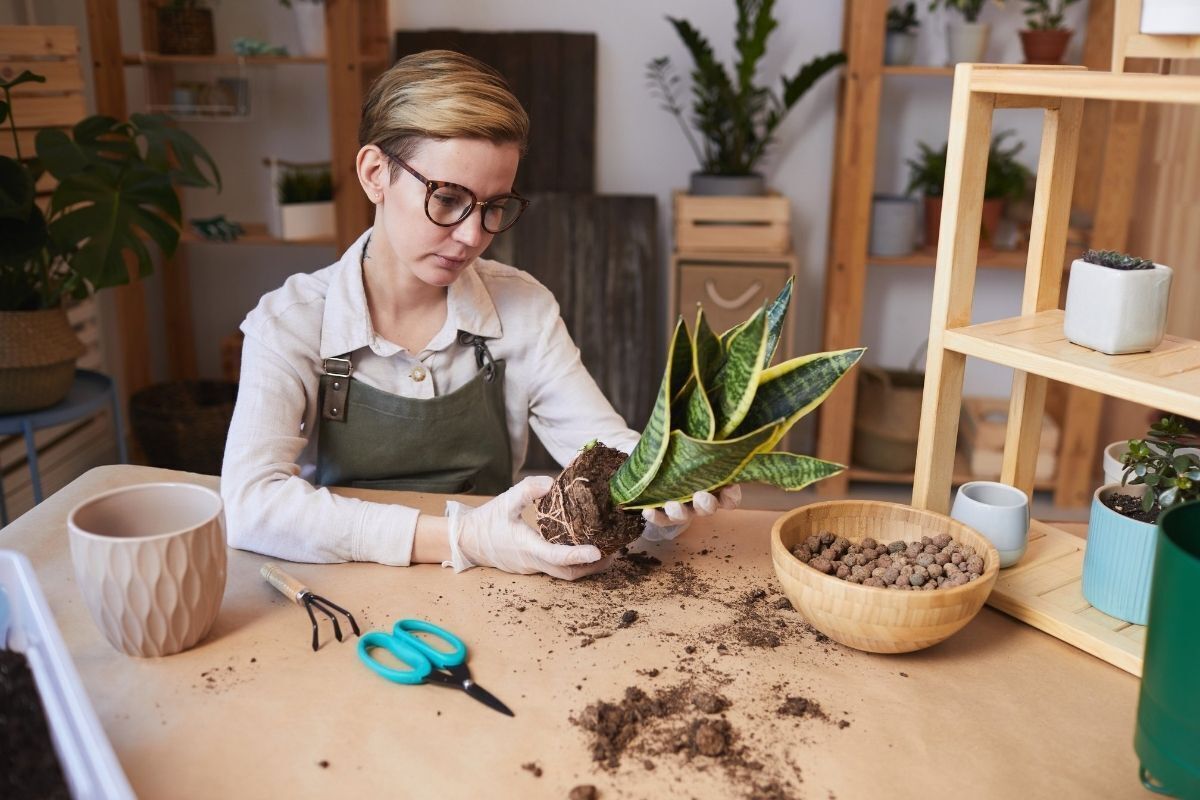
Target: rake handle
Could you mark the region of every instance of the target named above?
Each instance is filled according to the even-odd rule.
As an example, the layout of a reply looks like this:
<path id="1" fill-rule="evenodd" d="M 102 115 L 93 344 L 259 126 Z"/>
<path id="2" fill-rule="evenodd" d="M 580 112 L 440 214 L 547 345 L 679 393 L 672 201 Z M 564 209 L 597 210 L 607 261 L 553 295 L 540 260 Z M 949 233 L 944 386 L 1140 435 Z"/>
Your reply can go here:
<path id="1" fill-rule="evenodd" d="M 267 582 L 295 604 L 300 605 L 302 597 L 310 591 L 306 585 L 286 572 L 277 564 L 268 562 L 262 565 L 259 572 Z"/>

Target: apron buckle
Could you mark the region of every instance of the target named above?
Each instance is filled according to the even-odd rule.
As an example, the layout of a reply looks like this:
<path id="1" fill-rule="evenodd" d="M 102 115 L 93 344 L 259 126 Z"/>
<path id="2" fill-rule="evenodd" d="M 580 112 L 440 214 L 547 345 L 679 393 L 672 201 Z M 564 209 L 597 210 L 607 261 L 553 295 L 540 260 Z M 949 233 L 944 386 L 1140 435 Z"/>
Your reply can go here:
<path id="1" fill-rule="evenodd" d="M 322 380 L 322 417 L 327 420 L 340 422 L 345 420 L 348 391 L 348 386 L 352 369 L 350 360 L 346 358 L 326 358 L 323 363 L 324 371 L 324 376 Z"/>

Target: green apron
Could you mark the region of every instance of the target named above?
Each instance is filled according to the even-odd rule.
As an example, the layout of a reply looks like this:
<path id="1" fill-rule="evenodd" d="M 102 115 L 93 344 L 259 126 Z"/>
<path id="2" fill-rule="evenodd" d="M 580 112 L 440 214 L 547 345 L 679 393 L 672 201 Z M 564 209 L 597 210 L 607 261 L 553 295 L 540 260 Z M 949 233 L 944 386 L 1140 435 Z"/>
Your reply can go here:
<path id="1" fill-rule="evenodd" d="M 348 357 L 326 359 L 321 380 L 319 432 L 316 479 L 317 485 L 445 493 L 496 495 L 512 487 L 512 464 L 503 390 L 505 361 L 494 361 L 482 337 L 459 332 L 459 344 L 474 346 L 479 371 L 470 382 L 449 394 L 423 399 L 394 395 L 351 378 L 352 367 Z"/>

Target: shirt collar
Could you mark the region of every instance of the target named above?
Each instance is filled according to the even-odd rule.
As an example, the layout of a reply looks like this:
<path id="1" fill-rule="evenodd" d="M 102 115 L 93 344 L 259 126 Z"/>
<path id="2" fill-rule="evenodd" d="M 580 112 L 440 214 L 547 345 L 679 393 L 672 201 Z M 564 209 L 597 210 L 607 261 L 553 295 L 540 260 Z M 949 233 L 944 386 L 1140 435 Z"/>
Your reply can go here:
<path id="1" fill-rule="evenodd" d="M 392 355 L 397 350 L 376 337 L 369 315 L 362 272 L 362 253 L 371 232 L 370 228 L 349 247 L 334 268 L 324 308 L 320 354 L 321 358 L 337 357 L 365 347 L 381 346 L 390 352 L 380 352 L 381 355 Z M 488 338 L 502 337 L 502 327 L 491 297 L 473 262 L 447 290 L 447 322 L 425 349 L 440 350 L 455 342 L 459 330 Z"/>

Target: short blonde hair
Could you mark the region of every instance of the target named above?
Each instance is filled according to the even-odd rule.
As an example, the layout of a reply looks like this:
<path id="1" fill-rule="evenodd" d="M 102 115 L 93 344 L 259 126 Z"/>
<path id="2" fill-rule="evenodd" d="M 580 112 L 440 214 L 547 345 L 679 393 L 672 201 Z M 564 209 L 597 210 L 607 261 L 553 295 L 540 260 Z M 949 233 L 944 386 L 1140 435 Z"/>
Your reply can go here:
<path id="1" fill-rule="evenodd" d="M 525 153 L 530 119 L 504 79 L 495 69 L 469 56 L 450 50 L 430 50 L 403 57 L 373 82 L 364 101 L 359 131 L 360 147 L 373 144 L 401 159 L 409 158 L 423 139 L 478 138 L 501 144 L 514 143 Z M 392 180 L 396 175 L 396 166 L 392 164 Z"/>

